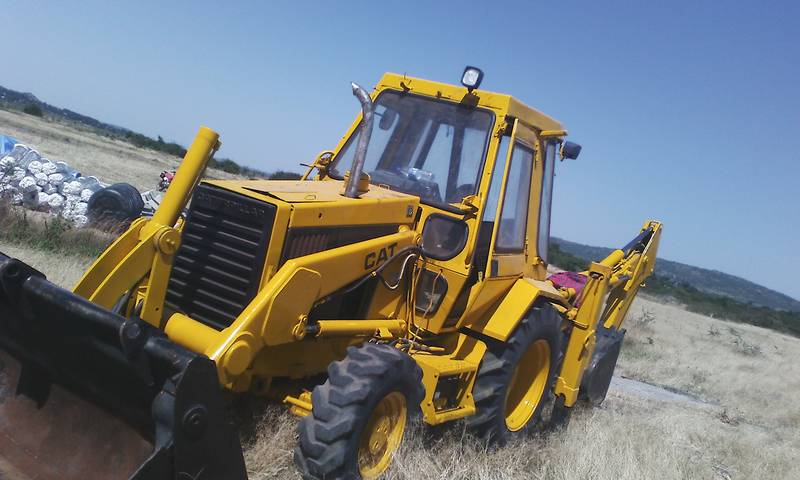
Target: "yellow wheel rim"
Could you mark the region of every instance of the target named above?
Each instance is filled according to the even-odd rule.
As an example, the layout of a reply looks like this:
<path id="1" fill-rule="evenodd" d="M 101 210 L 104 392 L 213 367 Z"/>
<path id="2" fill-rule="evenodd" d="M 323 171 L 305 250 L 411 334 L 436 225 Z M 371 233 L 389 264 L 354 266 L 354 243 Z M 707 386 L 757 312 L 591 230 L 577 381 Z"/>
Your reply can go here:
<path id="1" fill-rule="evenodd" d="M 505 408 L 505 420 L 507 428 L 512 432 L 520 430 L 531 420 L 542 397 L 546 386 L 550 368 L 550 347 L 546 340 L 540 339 L 531 344 L 521 358 L 512 376 L 507 392 Z"/>
<path id="2" fill-rule="evenodd" d="M 358 464 L 360 473 L 363 478 L 373 478 L 383 473 L 388 467 L 394 453 L 402 440 L 406 424 L 407 414 L 406 398 L 401 392 L 392 392 L 385 397 L 377 404 L 370 417 L 361 436 L 358 453 Z"/>

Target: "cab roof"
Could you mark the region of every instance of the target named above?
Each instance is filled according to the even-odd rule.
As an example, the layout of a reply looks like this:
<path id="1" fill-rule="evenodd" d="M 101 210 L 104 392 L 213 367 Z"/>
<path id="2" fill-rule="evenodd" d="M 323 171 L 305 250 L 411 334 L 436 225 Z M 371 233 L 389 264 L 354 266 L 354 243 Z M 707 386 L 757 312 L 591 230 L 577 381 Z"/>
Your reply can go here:
<path id="1" fill-rule="evenodd" d="M 545 114 L 521 102 L 510 95 L 476 89 L 471 93 L 479 98 L 476 105 L 494 110 L 498 116 L 509 115 L 540 131 L 560 132 L 560 136 L 567 134 L 560 122 Z M 385 73 L 376 86 L 376 93 L 386 89 L 391 89 L 403 91 L 411 91 L 416 93 L 460 102 L 465 99 L 467 92 L 466 87 L 448 84 L 392 73 Z"/>

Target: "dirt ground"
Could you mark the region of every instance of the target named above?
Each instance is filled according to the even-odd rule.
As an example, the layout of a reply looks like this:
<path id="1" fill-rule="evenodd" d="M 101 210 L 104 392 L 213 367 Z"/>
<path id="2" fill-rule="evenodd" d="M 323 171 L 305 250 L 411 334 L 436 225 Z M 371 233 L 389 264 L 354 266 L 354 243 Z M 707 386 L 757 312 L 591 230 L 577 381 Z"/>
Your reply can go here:
<path id="1" fill-rule="evenodd" d="M 53 161 L 63 161 L 86 176 L 95 176 L 103 183 L 129 182 L 142 192 L 156 188 L 161 171 L 177 169 L 180 159 L 157 151 L 137 148 L 129 143 L 96 134 L 87 130 L 55 123 L 22 113 L 0 109 L 0 133 L 10 135 Z M 237 178 L 236 176 L 214 169 L 208 169 L 207 176 L 213 178 Z"/>
<path id="2" fill-rule="evenodd" d="M 629 313 L 626 336 L 615 379 L 605 403 L 600 408 L 577 407 L 566 429 L 540 437 L 520 439 L 499 450 L 491 450 L 468 436 L 459 424 L 433 432 L 419 427 L 408 436 L 387 477 L 391 479 L 502 479 L 523 478 L 546 479 L 795 479 L 800 478 L 800 404 L 796 398 L 800 390 L 800 339 L 760 328 L 692 314 L 677 306 L 639 297 Z M 246 458 L 252 479 L 299 478 L 292 462 L 297 420 L 281 407 L 273 407 L 262 419 L 257 439 L 247 446 Z M 91 261 L 83 258 L 55 257 L 20 246 L 0 244 L 0 251 L 24 259 L 62 285 L 72 286 Z"/>

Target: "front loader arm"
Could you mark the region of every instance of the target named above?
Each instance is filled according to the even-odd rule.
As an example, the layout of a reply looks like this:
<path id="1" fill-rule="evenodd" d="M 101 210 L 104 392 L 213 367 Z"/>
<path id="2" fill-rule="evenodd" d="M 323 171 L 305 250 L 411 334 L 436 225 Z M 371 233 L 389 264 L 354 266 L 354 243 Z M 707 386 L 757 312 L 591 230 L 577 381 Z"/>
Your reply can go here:
<path id="1" fill-rule="evenodd" d="M 139 317 L 156 327 L 160 327 L 166 286 L 171 270 L 172 259 L 180 243 L 180 233 L 175 227 L 176 223 L 207 166 L 208 162 L 220 145 L 218 134 L 209 128 L 201 127 L 172 181 L 152 219 L 138 219 L 99 257 L 87 271 L 74 289 L 74 293 L 83 297 L 100 306 L 110 309 L 125 293 L 143 282 L 148 291 Z"/>
<path id="2" fill-rule="evenodd" d="M 399 254 L 413 245 L 416 235 L 412 230 L 405 229 L 396 233 L 288 260 L 282 266 L 229 327 L 219 331 L 180 313 L 175 313 L 167 320 L 165 331 L 171 340 L 191 350 L 204 353 L 216 363 L 221 384 L 236 391 L 248 388 L 250 379 L 246 371 L 263 347 L 286 344 L 303 339 L 306 335 L 319 336 L 355 335 L 359 332 L 373 334 L 381 328 L 397 335 L 407 327 L 401 319 L 361 320 L 351 322 L 346 319 L 315 322 L 315 330 L 307 324 L 309 312 L 317 302 L 352 283 L 371 276 L 375 269 L 363 269 L 364 258 L 372 252 L 388 250 Z"/>

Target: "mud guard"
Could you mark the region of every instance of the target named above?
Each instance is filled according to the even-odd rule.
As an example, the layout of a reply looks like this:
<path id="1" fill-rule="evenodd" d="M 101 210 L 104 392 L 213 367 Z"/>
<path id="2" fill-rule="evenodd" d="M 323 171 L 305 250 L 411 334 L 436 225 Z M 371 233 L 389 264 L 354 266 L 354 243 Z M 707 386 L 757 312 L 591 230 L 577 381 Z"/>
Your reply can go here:
<path id="1" fill-rule="evenodd" d="M 63 389 L 99 407 L 122 421 L 153 445 L 151 455 L 130 475 L 130 480 L 162 480 L 182 478 L 205 479 L 221 478 L 238 480 L 247 478 L 240 441 L 236 430 L 228 418 L 214 363 L 205 356 L 192 352 L 172 342 L 160 331 L 137 319 L 126 319 L 47 281 L 44 275 L 27 265 L 0 253 L 0 348 L 20 363 L 15 393 L 30 398 L 41 408 L 47 402 L 53 388 Z M 7 415 L 3 410 L 5 402 L 0 402 L 0 415 Z"/>
<path id="2" fill-rule="evenodd" d="M 564 299 L 555 289 L 551 283 L 527 278 L 520 278 L 515 281 L 508 293 L 503 296 L 501 301 L 493 313 L 475 324 L 465 325 L 465 328 L 473 332 L 504 342 L 508 339 L 519 323 L 527 314 L 536 301 L 543 300 L 557 304 L 563 303 Z"/>

